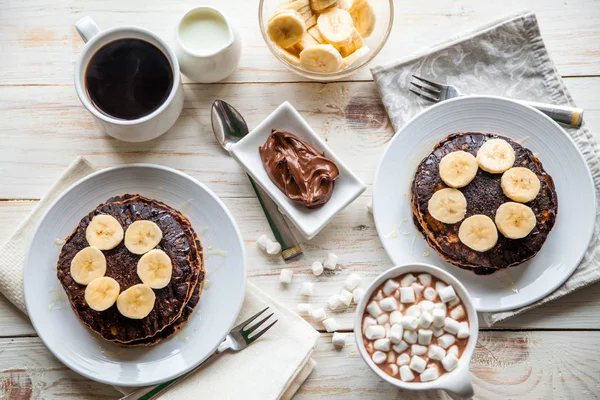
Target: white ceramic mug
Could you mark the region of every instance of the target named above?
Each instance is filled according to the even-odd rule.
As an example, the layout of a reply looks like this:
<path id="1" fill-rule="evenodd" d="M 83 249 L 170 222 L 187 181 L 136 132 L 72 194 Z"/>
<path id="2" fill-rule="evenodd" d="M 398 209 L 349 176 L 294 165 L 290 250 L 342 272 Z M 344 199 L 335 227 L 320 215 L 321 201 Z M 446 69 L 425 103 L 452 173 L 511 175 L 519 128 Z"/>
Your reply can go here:
<path id="1" fill-rule="evenodd" d="M 463 285 L 449 273 L 431 265 L 419 263 L 413 263 L 394 267 L 381 274 L 370 284 L 356 310 L 354 329 L 357 346 L 362 357 L 369 367 L 383 380 L 399 388 L 410 390 L 432 390 L 436 389 L 446 391 L 451 398 L 457 400 L 471 399 L 474 394 L 469 371 L 470 362 L 475 349 L 479 330 L 477 313 L 471 299 Z M 466 348 L 460 358 L 458 367 L 451 372 L 442 374 L 438 379 L 430 382 L 406 382 L 387 374 L 374 363 L 364 345 L 362 331 L 362 320 L 365 309 L 374 291 L 389 279 L 398 277 L 408 273 L 428 273 L 454 287 L 456 293 L 461 300 L 467 312 L 470 330 L 470 334 Z"/>
<path id="2" fill-rule="evenodd" d="M 153 33 L 145 29 L 132 26 L 117 27 L 101 31 L 90 17 L 84 17 L 74 25 L 86 45 L 76 60 L 74 75 L 75 88 L 81 102 L 97 120 L 105 133 L 117 139 L 128 142 L 140 142 L 153 139 L 161 135 L 173 126 L 182 111 L 184 100 L 178 61 L 176 55 L 163 40 Z M 168 97 L 158 108 L 149 114 L 135 120 L 128 120 L 112 117 L 98 110 L 91 101 L 85 87 L 85 75 L 88 64 L 96 52 L 105 45 L 113 41 L 127 38 L 141 39 L 154 45 L 166 56 L 170 63 L 173 75 L 173 85 Z"/>
<path id="3" fill-rule="evenodd" d="M 212 83 L 220 81 L 226 78 L 236 69 L 241 55 L 242 45 L 241 38 L 239 33 L 223 13 L 217 9 L 209 6 L 200 6 L 191 9 L 184 14 L 177 25 L 175 34 L 176 38 L 175 52 L 176 52 L 183 74 L 195 82 L 202 83 Z M 180 37 L 180 26 L 185 19 L 192 14 L 198 12 L 207 12 L 215 14 L 222 19 L 227 26 L 229 31 L 229 40 L 222 48 L 210 53 L 201 53 L 189 48 L 185 46 Z"/>

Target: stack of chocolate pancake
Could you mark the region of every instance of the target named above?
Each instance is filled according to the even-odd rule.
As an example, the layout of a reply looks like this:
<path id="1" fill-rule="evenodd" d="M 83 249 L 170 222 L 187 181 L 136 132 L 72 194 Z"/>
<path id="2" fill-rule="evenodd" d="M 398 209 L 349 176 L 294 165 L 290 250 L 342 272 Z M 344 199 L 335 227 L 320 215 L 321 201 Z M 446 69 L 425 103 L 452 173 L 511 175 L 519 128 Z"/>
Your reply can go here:
<path id="1" fill-rule="evenodd" d="M 463 269 L 470 270 L 479 275 L 489 275 L 499 270 L 518 265 L 534 257 L 541 249 L 555 223 L 558 210 L 558 202 L 553 180 L 545 171 L 541 163 L 530 150 L 511 139 L 493 134 L 468 132 L 451 134 L 435 146 L 432 152 L 419 164 L 411 186 L 411 203 L 414 223 L 430 246 L 437 251 L 443 259 Z M 525 167 L 534 172 L 540 180 L 541 185 L 539 193 L 535 199 L 527 203 L 536 216 L 537 224 L 530 234 L 521 239 L 509 239 L 500 234 L 496 244 L 492 249 L 484 252 L 475 251 L 463 244 L 459 239 L 458 234 L 460 223 L 447 224 L 434 219 L 428 211 L 428 201 L 436 191 L 448 187 L 439 176 L 439 163 L 444 156 L 454 151 L 464 151 L 476 156 L 478 149 L 490 138 L 504 139 L 513 147 L 515 154 L 515 167 Z M 466 218 L 478 214 L 488 216 L 493 220 L 499 205 L 512 201 L 503 192 L 500 181 L 502 174 L 491 174 L 479 168 L 475 177 L 471 183 L 459 189 L 467 200 Z"/>
<path id="2" fill-rule="evenodd" d="M 153 345 L 170 336 L 186 323 L 199 301 L 205 276 L 202 246 L 188 219 L 176 210 L 161 202 L 138 195 L 125 194 L 121 196 L 110 198 L 83 218 L 62 247 L 57 264 L 57 276 L 65 290 L 73 310 L 81 321 L 89 328 L 107 340 L 126 345 Z M 160 289 L 154 289 L 156 299 L 153 308 L 147 316 L 141 319 L 131 319 L 122 315 L 115 304 L 104 311 L 94 311 L 86 302 L 84 294 L 86 287 L 75 282 L 70 273 L 71 261 L 78 252 L 89 245 L 86 239 L 86 230 L 93 217 L 100 214 L 106 214 L 116 218 L 126 232 L 129 225 L 138 220 L 147 220 L 156 223 L 162 232 L 162 239 L 156 248 L 165 252 L 171 260 L 173 269 L 171 279 L 168 285 Z M 132 254 L 122 242 L 112 249 L 103 251 L 106 261 L 106 276 L 116 280 L 123 291 L 134 285 L 142 283 L 137 273 L 137 264 L 142 255 Z"/>

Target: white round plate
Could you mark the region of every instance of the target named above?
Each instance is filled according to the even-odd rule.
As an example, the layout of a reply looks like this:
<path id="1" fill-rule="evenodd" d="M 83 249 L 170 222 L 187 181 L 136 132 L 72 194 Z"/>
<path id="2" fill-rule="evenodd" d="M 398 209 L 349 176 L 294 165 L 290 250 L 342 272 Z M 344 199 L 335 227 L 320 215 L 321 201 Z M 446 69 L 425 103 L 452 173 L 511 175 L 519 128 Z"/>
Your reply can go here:
<path id="1" fill-rule="evenodd" d="M 187 175 L 172 169 L 148 164 L 133 164 L 106 169 L 95 173 L 76 183 L 54 202 L 40 221 L 30 247 L 24 269 L 24 283 L 25 299 L 29 316 L 39 336 L 54 355 L 72 370 L 95 381 L 118 386 L 145 386 L 170 380 L 190 370 L 209 356 L 222 341 L 234 324 L 244 300 L 246 283 L 245 251 L 239 230 L 231 215 L 222 202 L 205 186 Z M 203 289 L 198 306 L 185 326 L 177 334 L 155 346 L 130 348 L 121 347 L 105 340 L 85 327 L 75 315 L 56 276 L 56 265 L 60 249 L 55 240 L 66 238 L 78 224 L 81 218 L 111 197 L 126 193 L 136 193 L 161 201 L 178 210 L 188 218 L 199 237 L 204 249 L 207 277 L 211 282 L 210 288 Z"/>
<path id="2" fill-rule="evenodd" d="M 454 275 L 468 290 L 478 311 L 505 311 L 531 304 L 555 290 L 572 274 L 582 258 L 592 237 L 596 208 L 595 191 L 590 171 L 576 145 L 563 129 L 539 111 L 510 100 L 487 96 L 472 96 L 453 99 L 434 105 L 413 118 L 397 132 L 385 152 L 378 168 L 373 190 L 374 218 L 379 236 L 388 254 L 396 265 L 417 261 L 437 265 Z M 445 262 L 426 243 L 422 236 L 413 226 L 410 199 L 410 185 L 418 165 L 440 140 L 453 132 L 489 132 L 512 138 L 535 153 L 555 182 L 559 205 L 556 223 L 541 251 L 532 259 L 518 266 L 486 276 L 479 276 Z"/>

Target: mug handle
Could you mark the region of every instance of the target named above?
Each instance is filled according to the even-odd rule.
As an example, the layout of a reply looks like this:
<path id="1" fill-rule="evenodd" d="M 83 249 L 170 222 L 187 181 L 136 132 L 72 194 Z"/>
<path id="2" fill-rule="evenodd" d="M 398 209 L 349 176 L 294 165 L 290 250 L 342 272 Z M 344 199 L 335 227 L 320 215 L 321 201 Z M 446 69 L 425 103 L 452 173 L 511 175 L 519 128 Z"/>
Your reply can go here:
<path id="1" fill-rule="evenodd" d="M 446 383 L 442 389 L 454 400 L 467 400 L 471 399 L 474 395 L 474 391 L 470 377 L 469 366 L 467 365 L 462 371 L 458 371 L 457 375 L 450 383 Z"/>
<path id="2" fill-rule="evenodd" d="M 81 38 L 86 43 L 99 33 L 101 31 L 97 25 L 90 16 L 85 16 L 75 23 L 75 27 Z"/>

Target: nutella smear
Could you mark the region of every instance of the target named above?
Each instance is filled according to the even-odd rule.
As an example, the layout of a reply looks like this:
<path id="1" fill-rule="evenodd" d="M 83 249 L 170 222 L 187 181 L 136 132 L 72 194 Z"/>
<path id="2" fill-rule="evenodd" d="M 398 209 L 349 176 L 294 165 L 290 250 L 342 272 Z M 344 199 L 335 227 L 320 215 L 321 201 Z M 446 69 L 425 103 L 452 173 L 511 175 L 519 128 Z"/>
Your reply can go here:
<path id="1" fill-rule="evenodd" d="M 339 176 L 339 170 L 334 162 L 320 154 L 311 146 L 294 135 L 286 131 L 273 130 L 271 134 L 263 146 L 259 148 L 262 162 L 267 173 L 275 185 L 290 199 L 303 204 L 310 209 L 318 208 L 324 205 L 331 197 L 334 187 L 334 182 Z"/>

